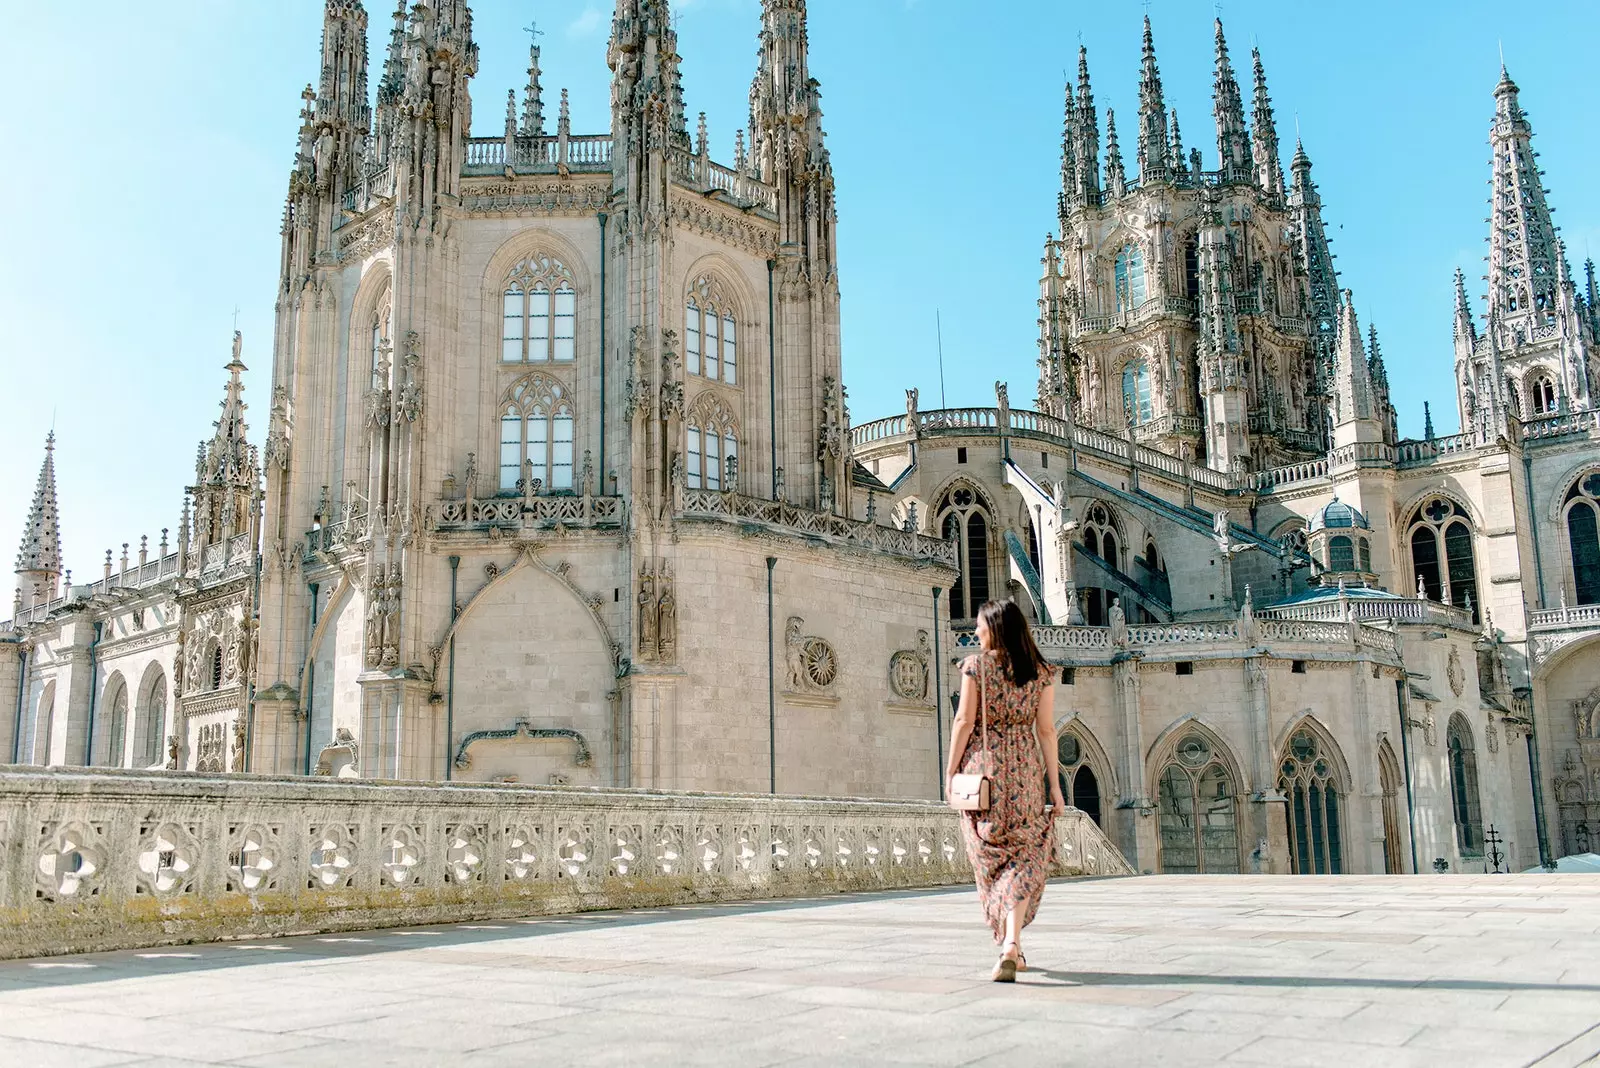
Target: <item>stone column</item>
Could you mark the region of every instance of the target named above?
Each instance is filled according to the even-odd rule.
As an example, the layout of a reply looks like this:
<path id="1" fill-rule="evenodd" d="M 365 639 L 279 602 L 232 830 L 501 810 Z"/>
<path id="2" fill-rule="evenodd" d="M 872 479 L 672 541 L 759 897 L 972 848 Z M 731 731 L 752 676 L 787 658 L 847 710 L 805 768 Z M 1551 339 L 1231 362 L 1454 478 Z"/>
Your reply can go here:
<path id="1" fill-rule="evenodd" d="M 1265 848 L 1259 850 L 1262 873 L 1283 874 L 1291 871 L 1286 814 L 1286 799 L 1276 784 L 1275 754 L 1272 750 L 1269 680 L 1265 655 L 1247 656 L 1244 662 L 1249 704 L 1250 748 L 1248 773 L 1251 779 L 1250 803 L 1246 813 L 1248 832 L 1258 844 L 1265 842 Z"/>
<path id="2" fill-rule="evenodd" d="M 1120 652 L 1113 658 L 1112 669 L 1118 722 L 1120 727 L 1122 793 L 1116 802 L 1114 832 L 1116 843 L 1137 871 L 1154 870 L 1157 862 L 1157 820 L 1145 785 L 1143 762 L 1144 747 L 1141 721 L 1139 667 L 1143 655 L 1138 652 Z"/>

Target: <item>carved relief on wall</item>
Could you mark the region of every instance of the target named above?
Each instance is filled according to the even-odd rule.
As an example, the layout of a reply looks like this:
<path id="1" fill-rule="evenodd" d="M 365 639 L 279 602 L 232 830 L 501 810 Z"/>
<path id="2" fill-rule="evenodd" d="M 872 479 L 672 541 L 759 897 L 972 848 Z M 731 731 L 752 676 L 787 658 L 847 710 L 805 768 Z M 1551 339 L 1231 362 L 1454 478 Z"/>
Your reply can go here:
<path id="1" fill-rule="evenodd" d="M 375 566 L 368 583 L 368 598 L 365 637 L 365 663 L 368 668 L 393 667 L 398 664 L 398 618 L 402 581 L 401 565 L 397 562 L 386 568 L 381 562 Z"/>
<path id="2" fill-rule="evenodd" d="M 637 623 L 636 627 L 638 656 L 640 662 L 672 663 L 676 660 L 677 614 L 672 571 L 666 564 L 658 562 L 641 566 L 635 602 L 637 606 Z"/>
<path id="3" fill-rule="evenodd" d="M 787 619 L 785 638 L 787 672 L 790 690 L 802 693 L 830 693 L 838 674 L 839 662 L 837 654 L 831 645 L 821 637 L 804 635 L 802 629 L 804 620 L 796 615 Z"/>
<path id="4" fill-rule="evenodd" d="M 1453 694 L 1458 698 L 1463 695 L 1465 686 L 1465 676 L 1458 650 L 1455 646 L 1451 646 L 1450 652 L 1446 670 L 1447 681 Z"/>
<path id="5" fill-rule="evenodd" d="M 929 649 L 929 633 L 920 629 L 917 633 L 917 649 L 896 651 L 891 658 L 889 670 L 892 693 L 901 700 L 919 703 L 927 703 L 929 691 L 929 665 L 931 659 Z"/>
<path id="6" fill-rule="evenodd" d="M 219 773 L 224 770 L 226 743 L 226 726 L 221 723 L 202 724 L 198 731 L 195 771 Z"/>

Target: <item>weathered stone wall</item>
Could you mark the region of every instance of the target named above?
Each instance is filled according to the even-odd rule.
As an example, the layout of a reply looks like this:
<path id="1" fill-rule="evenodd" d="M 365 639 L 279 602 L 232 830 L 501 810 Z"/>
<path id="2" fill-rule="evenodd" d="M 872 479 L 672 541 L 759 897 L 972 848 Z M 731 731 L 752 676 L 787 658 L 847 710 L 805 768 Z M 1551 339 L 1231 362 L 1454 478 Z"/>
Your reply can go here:
<path id="1" fill-rule="evenodd" d="M 955 813 L 937 803 L 568 789 L 490 784 L 408 784 L 11 767 L 0 769 L 0 958 L 224 939 L 691 902 L 953 884 L 970 878 Z M 1058 822 L 1057 873 L 1063 875 L 1132 873 L 1121 856 L 1084 814 L 1070 810 Z"/>

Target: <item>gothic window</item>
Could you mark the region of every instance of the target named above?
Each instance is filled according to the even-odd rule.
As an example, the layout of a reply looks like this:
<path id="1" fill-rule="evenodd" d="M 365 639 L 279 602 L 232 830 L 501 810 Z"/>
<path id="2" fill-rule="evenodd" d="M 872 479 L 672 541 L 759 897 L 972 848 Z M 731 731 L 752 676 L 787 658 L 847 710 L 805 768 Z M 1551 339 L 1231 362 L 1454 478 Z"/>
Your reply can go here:
<path id="1" fill-rule="evenodd" d="M 965 485 L 957 485 L 946 493 L 934 511 L 938 519 L 937 528 L 943 537 L 957 543 L 961 572 L 950 590 L 950 618 L 954 620 L 975 618 L 978 608 L 989 599 L 989 522 L 986 501 L 973 489 Z"/>
<path id="2" fill-rule="evenodd" d="M 1123 399 L 1125 420 L 1132 425 L 1142 425 L 1151 421 L 1153 414 L 1150 372 L 1148 362 L 1142 358 L 1129 362 L 1123 369 Z"/>
<path id="3" fill-rule="evenodd" d="M 1459 505 L 1444 497 L 1433 497 L 1413 513 L 1407 527 L 1413 567 L 1413 589 L 1419 585 L 1428 599 L 1470 609 L 1476 623 L 1481 606 L 1476 583 L 1475 557 L 1470 517 Z"/>
<path id="4" fill-rule="evenodd" d="M 687 489 L 737 490 L 736 479 L 739 431 L 736 419 L 726 405 L 714 396 L 703 395 L 691 408 L 686 427 L 686 469 Z"/>
<path id="5" fill-rule="evenodd" d="M 1120 546 L 1116 519 L 1104 504 L 1096 502 L 1089 509 L 1082 525 L 1084 546 L 1089 552 L 1107 563 L 1114 569 L 1121 569 Z"/>
<path id="6" fill-rule="evenodd" d="M 1482 854 L 1483 832 L 1476 760 L 1470 726 L 1459 712 L 1451 717 L 1448 730 L 1448 747 L 1452 810 L 1459 850 L 1462 855 L 1478 856 Z"/>
<path id="7" fill-rule="evenodd" d="M 1595 472 L 1577 481 L 1566 494 L 1566 525 L 1573 576 L 1573 586 L 1576 603 L 1582 605 L 1600 603 L 1600 472 Z"/>
<path id="8" fill-rule="evenodd" d="M 1326 745 L 1316 733 L 1306 727 L 1294 732 L 1280 762 L 1279 788 L 1288 800 L 1287 813 L 1292 870 L 1299 874 L 1341 874 L 1343 870 L 1339 798 L 1343 791 Z"/>
<path id="9" fill-rule="evenodd" d="M 1557 409 L 1556 387 L 1552 378 L 1548 374 L 1538 373 L 1529 382 L 1529 393 L 1533 415 L 1543 415 L 1554 414 Z"/>
<path id="10" fill-rule="evenodd" d="M 122 767 L 127 728 L 129 706 L 127 686 L 119 673 L 113 676 L 108 686 L 105 706 L 107 719 L 106 731 L 105 766 Z"/>
<path id="11" fill-rule="evenodd" d="M 516 265 L 510 273 L 503 294 L 502 362 L 572 362 L 575 358 L 576 295 L 571 272 L 556 259 L 545 257 L 533 257 Z"/>
<path id="12" fill-rule="evenodd" d="M 573 406 L 569 392 L 563 384 L 541 373 L 534 373 L 518 381 L 507 394 L 503 404 L 500 422 L 499 490 L 503 493 L 515 493 L 533 489 L 522 485 L 528 471 L 544 490 L 556 492 L 572 490 L 575 428 Z"/>
<path id="13" fill-rule="evenodd" d="M 38 703 L 34 720 L 34 731 L 32 741 L 32 763 L 41 765 L 48 764 L 50 756 L 50 745 L 56 688 L 55 681 L 45 684 Z"/>
<path id="14" fill-rule="evenodd" d="M 1105 626 L 1108 597 L 1105 591 L 1097 587 L 1085 587 L 1080 589 L 1081 607 L 1085 623 L 1091 626 Z"/>
<path id="15" fill-rule="evenodd" d="M 1146 299 L 1146 280 L 1142 249 L 1135 243 L 1123 247 L 1116 256 L 1115 269 L 1116 306 L 1118 312 L 1130 312 L 1136 310 Z"/>
<path id="16" fill-rule="evenodd" d="M 134 767 L 146 768 L 161 763 L 161 743 L 165 724 L 166 702 L 166 686 L 164 676 L 158 671 L 146 688 L 144 697 L 139 704 L 135 734 Z"/>
<path id="17" fill-rule="evenodd" d="M 212 643 L 209 660 L 209 689 L 215 691 L 221 688 L 223 677 L 223 653 L 219 643 Z"/>
<path id="18" fill-rule="evenodd" d="M 381 376 L 392 380 L 392 365 L 384 377 L 383 363 L 390 335 L 391 319 L 391 308 L 386 294 L 375 311 L 369 324 L 369 330 L 370 368 L 374 388 L 385 388 L 390 384 L 388 380 L 380 380 Z"/>
<path id="19" fill-rule="evenodd" d="M 687 298 L 685 313 L 685 330 L 686 368 L 688 373 L 734 385 L 738 383 L 738 326 L 733 304 L 710 276 L 704 276 L 694 283 Z"/>
<path id="20" fill-rule="evenodd" d="M 1523 407 L 1521 392 L 1514 380 L 1508 376 L 1505 382 L 1509 409 L 1518 418 L 1523 418 L 1526 414 Z"/>
<path id="21" fill-rule="evenodd" d="M 1240 869 L 1234 781 L 1225 763 L 1208 738 L 1192 728 L 1178 742 L 1159 780 L 1159 831 L 1161 871 L 1171 874 L 1237 873 Z"/>
<path id="22" fill-rule="evenodd" d="M 1103 825 L 1101 789 L 1097 776 L 1089 761 L 1087 748 L 1072 728 L 1061 734 L 1058 739 L 1058 774 L 1063 797 L 1067 804 L 1084 812 L 1098 825 Z"/>
<path id="23" fill-rule="evenodd" d="M 1183 251 L 1184 292 L 1190 300 L 1198 301 L 1200 295 L 1199 274 L 1198 237 L 1192 234 L 1184 240 Z"/>
<path id="24" fill-rule="evenodd" d="M 1350 536 L 1339 535 L 1329 539 L 1328 546 L 1328 567 L 1331 572 L 1353 572 L 1355 568 L 1354 543 Z"/>
<path id="25" fill-rule="evenodd" d="M 1365 573 L 1371 573 L 1372 569 L 1371 564 L 1371 556 L 1370 541 L 1365 538 L 1358 539 L 1359 570 Z"/>

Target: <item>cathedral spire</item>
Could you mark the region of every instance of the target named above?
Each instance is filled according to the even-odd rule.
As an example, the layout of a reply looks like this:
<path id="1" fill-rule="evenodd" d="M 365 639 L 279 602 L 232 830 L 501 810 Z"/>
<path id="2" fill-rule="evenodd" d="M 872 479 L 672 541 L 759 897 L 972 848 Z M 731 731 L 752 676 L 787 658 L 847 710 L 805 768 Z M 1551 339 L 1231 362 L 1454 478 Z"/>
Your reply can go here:
<path id="1" fill-rule="evenodd" d="M 1171 113 L 1171 128 L 1168 152 L 1169 164 L 1174 172 L 1180 174 L 1187 173 L 1177 110 L 1173 109 Z"/>
<path id="2" fill-rule="evenodd" d="M 1065 83 L 1061 164 L 1062 187 L 1061 191 L 1063 212 L 1068 203 L 1074 201 L 1078 191 L 1077 182 L 1076 143 L 1077 138 L 1076 107 L 1071 80 Z"/>
<path id="3" fill-rule="evenodd" d="M 1381 440 L 1382 433 L 1375 400 L 1371 373 L 1350 291 L 1342 293 L 1338 316 L 1338 329 L 1334 371 L 1335 425 L 1335 447 L 1360 441 Z"/>
<path id="4" fill-rule="evenodd" d="M 242 375 L 247 369 L 242 360 L 242 334 L 234 331 L 231 358 L 225 369 L 229 374 L 219 416 L 210 441 L 201 443 L 197 456 L 195 485 L 191 489 L 195 502 L 195 549 L 226 540 L 253 529 L 254 514 L 259 501 L 260 474 L 256 449 L 248 443 Z"/>
<path id="5" fill-rule="evenodd" d="M 1230 61 L 1220 17 L 1215 22 L 1215 43 L 1216 47 L 1214 97 L 1214 107 L 1219 155 L 1219 171 L 1224 182 L 1249 180 L 1251 171 L 1251 151 L 1241 92 Z"/>
<path id="6" fill-rule="evenodd" d="M 1112 196 L 1120 196 L 1124 193 L 1126 179 L 1124 164 L 1119 145 L 1114 116 L 1114 109 L 1107 108 L 1107 121 L 1105 179 L 1105 188 Z"/>
<path id="7" fill-rule="evenodd" d="M 321 72 L 315 107 L 317 142 L 317 182 L 337 195 L 358 181 L 367 136 L 371 127 L 371 112 L 368 102 L 367 13 L 359 0 L 326 0 L 321 48 Z"/>
<path id="8" fill-rule="evenodd" d="M 1319 388 L 1325 386 L 1333 357 L 1338 321 L 1338 281 L 1321 214 L 1320 196 L 1311 177 L 1312 162 L 1298 139 L 1291 169 L 1293 176 L 1288 202 L 1296 220 L 1295 227 L 1299 256 L 1306 272 L 1308 302 L 1312 315 Z"/>
<path id="9" fill-rule="evenodd" d="M 1253 77 L 1253 144 L 1252 151 L 1257 183 L 1268 193 L 1275 196 L 1283 196 L 1284 182 L 1274 117 L 1259 49 L 1252 48 Z"/>
<path id="10" fill-rule="evenodd" d="M 1424 439 L 1428 441 L 1432 441 L 1436 439 L 1436 434 L 1431 414 L 1431 407 L 1428 401 L 1424 401 Z"/>
<path id="11" fill-rule="evenodd" d="M 54 430 L 47 435 L 44 459 L 41 466 L 14 570 L 18 577 L 17 604 L 20 609 L 51 600 L 61 572 L 60 538 L 53 453 L 54 447 Z"/>
<path id="12" fill-rule="evenodd" d="M 1455 321 L 1454 328 L 1456 337 L 1476 341 L 1477 332 L 1472 310 L 1465 286 L 1464 275 L 1459 267 L 1455 270 L 1454 279 L 1455 303 Z"/>
<path id="13" fill-rule="evenodd" d="M 1163 177 L 1168 169 L 1167 116 L 1159 70 L 1157 65 L 1150 19 L 1146 14 L 1143 28 L 1142 63 L 1139 98 L 1138 161 L 1140 179 L 1146 181 Z"/>
<path id="14" fill-rule="evenodd" d="M 1370 377 L 1375 389 L 1381 392 L 1386 392 L 1388 388 L 1388 381 L 1386 368 L 1381 351 L 1378 335 L 1375 325 L 1369 325 L 1368 336 L 1368 349 L 1367 358 Z"/>
<path id="15" fill-rule="evenodd" d="M 1089 201 L 1099 190 L 1099 143 L 1098 120 L 1090 80 L 1086 48 L 1080 46 L 1078 68 L 1077 103 L 1077 117 L 1078 145 L 1076 155 L 1080 200 Z"/>
<path id="16" fill-rule="evenodd" d="M 525 88 L 520 133 L 526 137 L 543 137 L 545 120 L 543 110 L 540 59 L 541 52 L 539 44 L 535 43 L 530 46 L 530 65 L 527 72 L 528 78 Z"/>
<path id="17" fill-rule="evenodd" d="M 1503 66 L 1495 91 L 1496 109 L 1491 128 L 1492 180 L 1489 285 L 1490 313 L 1513 331 L 1521 327 L 1525 336 L 1532 337 L 1533 328 L 1550 322 L 1555 312 L 1557 277 L 1555 230 L 1531 144 L 1532 130 L 1518 99 L 1518 88 Z"/>

